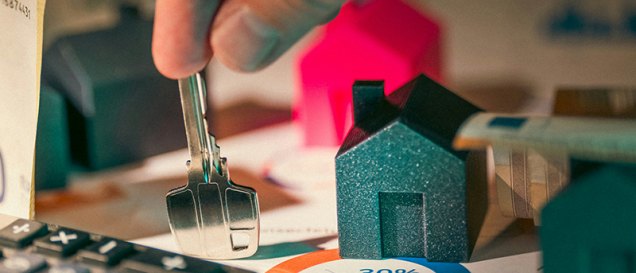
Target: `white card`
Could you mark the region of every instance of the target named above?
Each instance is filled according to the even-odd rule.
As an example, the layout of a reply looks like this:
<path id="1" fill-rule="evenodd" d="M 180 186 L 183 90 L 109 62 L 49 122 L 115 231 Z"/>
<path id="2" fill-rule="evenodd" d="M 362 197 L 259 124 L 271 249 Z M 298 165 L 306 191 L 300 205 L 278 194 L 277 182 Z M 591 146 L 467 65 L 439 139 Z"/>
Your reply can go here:
<path id="1" fill-rule="evenodd" d="M 0 177 L 0 213 L 29 219 L 32 215 L 33 203 L 33 168 L 39 97 L 39 75 L 41 56 L 41 26 L 44 4 L 43 0 L 1 0 L 0 5 Z"/>

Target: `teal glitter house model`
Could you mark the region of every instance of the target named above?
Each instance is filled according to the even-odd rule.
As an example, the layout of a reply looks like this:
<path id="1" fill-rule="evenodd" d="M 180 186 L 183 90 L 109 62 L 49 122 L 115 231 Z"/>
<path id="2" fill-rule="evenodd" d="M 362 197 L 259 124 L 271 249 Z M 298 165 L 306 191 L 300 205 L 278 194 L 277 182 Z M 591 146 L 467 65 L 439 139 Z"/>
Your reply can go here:
<path id="1" fill-rule="evenodd" d="M 571 183 L 557 196 L 544 207 L 541 214 L 540 240 L 543 251 L 544 273 L 571 272 L 606 272 L 621 273 L 634 272 L 636 263 L 636 164 L 574 162 Z"/>
<path id="2" fill-rule="evenodd" d="M 487 207 L 485 159 L 485 154 L 470 154 L 453 150 L 451 144 L 456 131 L 465 119 L 480 110 L 422 74 L 386 97 L 382 82 L 356 82 L 353 88 L 353 105 L 355 125 L 348 134 L 336 157 L 337 204 L 340 253 L 342 258 L 379 259 L 393 257 L 423 257 L 430 261 L 451 262 L 468 261 Z"/>

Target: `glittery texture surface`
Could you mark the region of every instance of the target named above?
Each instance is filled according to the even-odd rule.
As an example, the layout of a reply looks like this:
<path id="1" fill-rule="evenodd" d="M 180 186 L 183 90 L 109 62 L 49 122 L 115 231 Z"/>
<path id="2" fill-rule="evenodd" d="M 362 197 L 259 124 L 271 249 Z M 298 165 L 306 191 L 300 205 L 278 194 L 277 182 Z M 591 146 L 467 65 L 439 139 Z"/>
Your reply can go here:
<path id="1" fill-rule="evenodd" d="M 465 214 L 464 162 L 421 136 L 400 122 L 395 122 L 363 143 L 337 158 L 336 163 L 337 172 L 338 222 L 341 256 L 347 258 L 356 258 L 379 259 L 386 257 L 382 252 L 383 235 L 381 231 L 382 221 L 379 193 L 421 193 L 423 218 L 416 215 L 410 216 L 415 221 L 419 218 L 424 221 L 417 223 L 398 222 L 409 225 L 404 230 L 418 224 L 422 226 L 423 247 L 409 253 L 420 253 L 417 256 L 439 261 L 460 261 L 466 259 L 467 241 Z M 399 248 L 402 239 L 407 240 L 413 235 L 388 234 L 398 240 L 391 243 L 397 249 L 386 249 L 395 256 L 412 256 L 407 253 L 400 253 Z M 387 213 L 387 221 L 394 220 L 398 217 L 388 215 L 403 213 L 386 207 Z M 405 212 L 415 212 L 417 209 L 406 209 Z M 396 198 L 401 195 L 393 194 Z"/>
<path id="2" fill-rule="evenodd" d="M 344 258 L 379 259 L 390 257 L 423 257 L 432 261 L 455 262 L 468 260 L 472 245 L 471 238 L 481 221 L 468 221 L 468 216 L 482 217 L 486 207 L 481 205 L 486 199 L 467 197 L 466 168 L 466 155 L 452 150 L 450 142 L 461 122 L 478 109 L 424 76 L 420 76 L 389 96 L 384 104 L 379 104 L 378 109 L 357 124 L 349 133 L 336 158 L 338 220 L 340 255 Z M 478 205 L 473 207 L 482 210 L 469 214 L 468 200 L 477 200 Z M 481 195 L 486 187 L 470 187 L 475 189 L 469 195 Z M 476 227 L 468 227 L 473 222 Z"/>
<path id="3" fill-rule="evenodd" d="M 610 164 L 604 163 L 598 164 L 586 162 L 573 162 L 572 181 L 568 186 L 545 206 L 541 213 L 541 221 L 542 225 L 539 231 L 541 247 L 543 251 L 544 273 L 577 272 L 634 272 L 636 248 L 636 164 Z M 584 172 L 580 172 L 581 165 L 587 165 Z"/>

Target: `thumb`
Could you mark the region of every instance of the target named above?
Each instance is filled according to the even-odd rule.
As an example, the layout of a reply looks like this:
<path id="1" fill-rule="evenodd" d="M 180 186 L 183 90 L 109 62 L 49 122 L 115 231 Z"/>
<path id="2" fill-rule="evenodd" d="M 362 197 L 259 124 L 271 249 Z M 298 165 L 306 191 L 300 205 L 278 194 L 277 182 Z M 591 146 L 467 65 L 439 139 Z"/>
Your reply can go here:
<path id="1" fill-rule="evenodd" d="M 221 7 L 212 28 L 211 43 L 215 56 L 225 65 L 235 70 L 242 71 L 253 71 L 263 68 L 278 58 L 311 29 L 316 26 L 330 20 L 335 16 L 345 0 L 228 0 Z"/>

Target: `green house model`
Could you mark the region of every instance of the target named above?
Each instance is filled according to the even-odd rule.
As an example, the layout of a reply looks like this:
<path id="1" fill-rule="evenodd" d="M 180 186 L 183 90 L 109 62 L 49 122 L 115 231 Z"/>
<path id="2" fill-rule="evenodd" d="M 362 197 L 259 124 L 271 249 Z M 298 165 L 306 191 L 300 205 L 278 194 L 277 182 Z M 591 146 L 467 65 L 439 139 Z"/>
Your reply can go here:
<path id="1" fill-rule="evenodd" d="M 62 37 L 53 43 L 43 54 L 42 69 L 42 78 L 63 96 L 68 127 L 68 138 L 70 153 L 73 163 L 91 170 L 100 170 L 140 161 L 148 157 L 185 147 L 184 127 L 177 82 L 163 77 L 156 69 L 152 61 L 151 48 L 152 22 L 142 18 L 134 8 L 125 6 L 121 8 L 119 24 L 111 28 Z"/>
<path id="2" fill-rule="evenodd" d="M 455 262 L 468 260 L 487 207 L 485 169 L 469 174 L 479 162 L 486 162 L 483 154 L 469 154 L 452 150 L 451 143 L 456 132 L 465 119 L 480 110 L 422 74 L 386 97 L 382 82 L 356 82 L 353 88 L 354 126 L 347 136 L 336 157 L 337 201 L 340 254 L 343 258 L 378 259 L 393 257 L 422 257 L 432 261 Z"/>
<path id="3" fill-rule="evenodd" d="M 542 209 L 540 236 L 545 273 L 578 272 L 603 272 L 622 273 L 635 272 L 636 268 L 636 164 L 584 163 L 573 163 L 573 176 L 570 185 Z"/>

